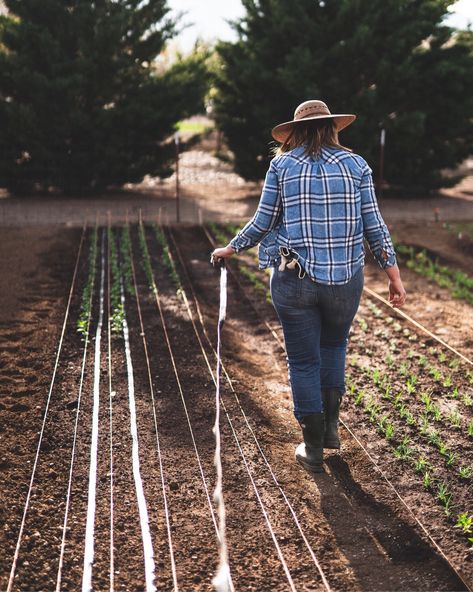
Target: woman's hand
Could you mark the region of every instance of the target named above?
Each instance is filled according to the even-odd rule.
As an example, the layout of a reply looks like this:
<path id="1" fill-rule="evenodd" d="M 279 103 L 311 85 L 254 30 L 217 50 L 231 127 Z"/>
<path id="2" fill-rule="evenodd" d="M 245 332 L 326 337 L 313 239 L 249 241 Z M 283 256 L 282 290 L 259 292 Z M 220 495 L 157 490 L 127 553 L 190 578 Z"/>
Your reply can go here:
<path id="1" fill-rule="evenodd" d="M 393 280 L 390 279 L 388 286 L 389 292 L 389 303 L 394 307 L 400 307 L 405 304 L 406 296 L 406 292 L 403 285 L 401 278 L 400 277 Z"/>
<path id="2" fill-rule="evenodd" d="M 386 268 L 385 271 L 388 276 L 389 280 L 388 288 L 389 292 L 389 303 L 394 307 L 400 307 L 405 304 L 406 296 L 406 292 L 403 285 L 401 278 L 399 269 L 397 264 Z"/>
<path id="3" fill-rule="evenodd" d="M 234 254 L 235 251 L 233 249 L 230 245 L 226 245 L 228 246 L 222 248 L 218 248 L 213 251 L 211 255 L 211 261 L 213 262 L 223 258 L 227 258 Z"/>

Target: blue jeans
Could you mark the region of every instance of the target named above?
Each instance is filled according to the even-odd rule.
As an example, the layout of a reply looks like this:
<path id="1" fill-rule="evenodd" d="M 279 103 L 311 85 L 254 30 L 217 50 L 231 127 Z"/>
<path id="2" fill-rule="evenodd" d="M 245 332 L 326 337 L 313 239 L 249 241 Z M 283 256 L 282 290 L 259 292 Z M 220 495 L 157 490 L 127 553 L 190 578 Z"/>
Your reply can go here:
<path id="1" fill-rule="evenodd" d="M 323 411 L 321 388 L 336 388 L 345 393 L 345 361 L 349 330 L 359 305 L 364 281 L 363 267 L 344 285 L 330 285 L 313 282 L 307 275 L 299 280 L 296 269 L 280 271 L 274 267 L 272 271 L 270 285 L 272 301 L 281 323 L 283 329 L 286 348 L 290 383 L 292 391 L 296 419 L 300 420 L 305 416 Z"/>

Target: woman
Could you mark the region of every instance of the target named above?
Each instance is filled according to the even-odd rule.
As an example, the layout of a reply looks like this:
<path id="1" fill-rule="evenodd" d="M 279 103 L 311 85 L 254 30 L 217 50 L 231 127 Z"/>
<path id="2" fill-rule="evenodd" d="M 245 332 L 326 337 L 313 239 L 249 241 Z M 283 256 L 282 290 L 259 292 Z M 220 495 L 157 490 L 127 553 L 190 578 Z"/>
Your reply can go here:
<path id="1" fill-rule="evenodd" d="M 316 472 L 323 471 L 323 448 L 340 448 L 338 429 L 339 408 L 345 389 L 345 361 L 349 330 L 358 307 L 363 287 L 364 248 L 362 238 L 366 238 L 372 253 L 389 278 L 389 301 L 394 306 L 403 306 L 406 297 L 390 235 L 378 209 L 372 178 L 372 171 L 364 159 L 339 143 L 338 132 L 353 122 L 357 116 L 345 114 L 331 114 L 326 103 L 310 99 L 297 107 L 293 120 L 278 125 L 272 129 L 272 137 L 281 144 L 271 162 L 266 177 L 259 205 L 254 216 L 226 247 L 213 250 L 212 259 L 225 258 L 260 243 L 259 250 L 260 268 L 272 267 L 270 285 L 272 300 L 283 328 L 295 416 L 301 425 L 304 441 L 296 448 L 296 458 L 306 469 Z"/>

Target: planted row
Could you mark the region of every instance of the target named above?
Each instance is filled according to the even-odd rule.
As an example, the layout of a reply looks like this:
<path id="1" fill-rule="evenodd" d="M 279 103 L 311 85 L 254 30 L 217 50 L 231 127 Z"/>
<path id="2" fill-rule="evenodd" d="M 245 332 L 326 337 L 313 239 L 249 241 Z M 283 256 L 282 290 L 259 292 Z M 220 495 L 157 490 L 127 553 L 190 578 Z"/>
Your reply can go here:
<path id="1" fill-rule="evenodd" d="M 83 340 L 87 338 L 92 304 L 92 296 L 94 287 L 96 271 L 97 249 L 97 245 L 98 231 L 96 226 L 91 233 L 88 260 L 88 267 L 86 283 L 83 289 L 78 319 L 76 324 L 77 330 L 82 336 Z"/>
<path id="2" fill-rule="evenodd" d="M 354 383 L 347 382 L 347 394 L 353 398 L 355 406 L 361 407 L 371 423 L 376 426 L 376 430 L 388 443 L 393 454 L 396 458 L 411 467 L 421 480 L 424 488 L 429 492 L 442 507 L 446 518 L 451 524 L 454 520 L 453 526 L 459 529 L 466 538 L 469 544 L 473 549 L 473 516 L 468 509 L 460 508 L 455 504 L 451 487 L 445 479 L 441 478 L 437 469 L 425 456 L 422 451 L 410 437 L 396 429 L 390 417 L 389 413 L 381 411 L 381 406 L 372 395 L 367 395 L 363 389 L 357 389 Z"/>
<path id="3" fill-rule="evenodd" d="M 453 298 L 466 300 L 469 304 L 473 304 L 473 277 L 459 270 L 450 268 L 439 263 L 438 258 L 434 259 L 424 250 L 416 250 L 414 247 L 402 244 L 396 244 L 396 251 L 400 260 L 405 262 L 405 265 L 420 275 L 434 282 L 441 287 L 448 289 Z"/>

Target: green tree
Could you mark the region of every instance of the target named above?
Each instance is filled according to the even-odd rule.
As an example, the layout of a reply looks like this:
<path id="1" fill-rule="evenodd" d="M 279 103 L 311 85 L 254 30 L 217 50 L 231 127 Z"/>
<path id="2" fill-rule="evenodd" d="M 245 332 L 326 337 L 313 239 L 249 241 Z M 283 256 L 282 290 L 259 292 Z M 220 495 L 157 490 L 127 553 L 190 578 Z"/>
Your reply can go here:
<path id="1" fill-rule="evenodd" d="M 174 147 L 163 141 L 173 133 L 177 120 L 202 110 L 208 80 L 205 53 L 197 51 L 185 59 L 180 59 L 163 72 L 156 59 L 175 32 L 176 23 L 170 18 L 166 0 L 5 0 L 10 13 L 0 18 L 0 185 L 15 193 L 56 188 L 68 193 L 102 190 L 107 187 L 140 181 L 145 174 L 164 176 L 169 174 Z"/>
<path id="2" fill-rule="evenodd" d="M 234 25 L 239 39 L 234 43 L 220 43 L 217 47 L 221 62 L 215 76 L 215 111 L 217 123 L 223 131 L 234 154 L 236 170 L 247 179 L 259 179 L 264 175 L 270 155 L 271 127 L 276 123 L 292 119 L 293 109 L 301 102 L 310 98 L 324 99 L 333 112 L 358 114 L 357 121 L 341 133 L 341 142 L 363 155 L 375 170 L 377 166 L 379 133 L 382 126 L 387 132 L 385 177 L 393 185 L 428 189 L 447 184 L 440 174 L 441 169 L 455 166 L 472 152 L 473 128 L 473 60 L 470 37 L 443 25 L 442 20 L 453 0 L 276 0 L 242 0 L 247 14 Z"/>

